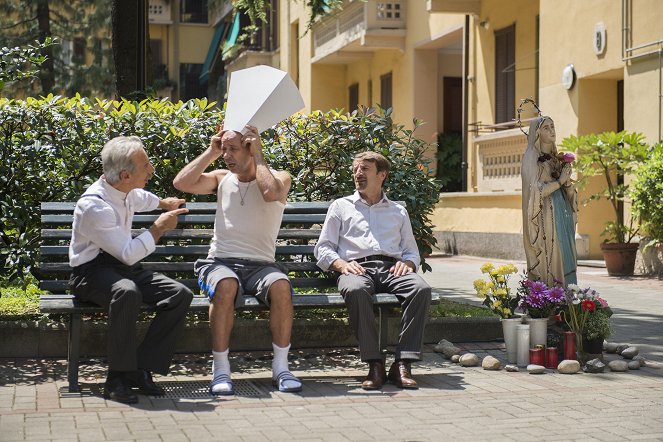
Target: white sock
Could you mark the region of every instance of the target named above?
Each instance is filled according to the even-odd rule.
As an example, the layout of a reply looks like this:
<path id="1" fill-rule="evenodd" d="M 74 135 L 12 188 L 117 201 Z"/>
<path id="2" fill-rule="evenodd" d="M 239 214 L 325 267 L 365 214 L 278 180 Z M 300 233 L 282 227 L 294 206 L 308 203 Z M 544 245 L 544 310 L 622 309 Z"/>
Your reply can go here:
<path id="1" fill-rule="evenodd" d="M 213 376 L 213 382 L 212 389 L 214 393 L 218 394 L 224 392 L 228 392 L 232 390 L 232 385 L 227 382 L 220 382 L 214 383 L 214 380 L 221 375 L 225 375 L 229 378 L 231 373 L 228 355 L 229 355 L 229 348 L 225 351 L 221 352 L 213 351 L 213 362 L 212 366 Z"/>
<path id="2" fill-rule="evenodd" d="M 272 365 L 273 375 L 275 379 L 277 375 L 284 371 L 288 371 L 288 354 L 290 347 L 290 343 L 285 347 L 280 347 L 273 343 L 273 355 L 274 353 Z"/>
<path id="3" fill-rule="evenodd" d="M 221 352 L 213 351 L 213 360 L 212 369 L 214 378 L 220 374 L 230 375 L 231 373 L 228 355 L 229 355 L 229 349 L 224 350 L 226 351 Z"/>

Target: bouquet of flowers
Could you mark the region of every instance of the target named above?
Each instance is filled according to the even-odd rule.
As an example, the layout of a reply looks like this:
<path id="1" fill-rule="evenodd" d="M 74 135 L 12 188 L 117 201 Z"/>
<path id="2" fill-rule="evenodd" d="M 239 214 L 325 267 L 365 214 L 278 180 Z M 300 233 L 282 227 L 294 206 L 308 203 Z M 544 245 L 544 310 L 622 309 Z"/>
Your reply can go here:
<path id="1" fill-rule="evenodd" d="M 526 278 L 520 281 L 520 286 L 518 290 L 521 298 L 520 303 L 520 307 L 525 310 L 530 317 L 535 318 L 547 318 L 552 315 L 555 310 L 563 305 L 565 301 L 565 290 L 560 284 L 556 284 L 552 287 L 548 287 L 544 282 L 530 280 Z"/>
<path id="2" fill-rule="evenodd" d="M 519 295 L 513 296 L 508 285 L 508 281 L 511 274 L 517 273 L 517 268 L 512 264 L 503 265 L 496 268 L 492 263 L 486 263 L 481 268 L 482 273 L 487 274 L 489 279 L 478 279 L 474 281 L 474 287 L 480 297 L 483 298 L 483 304 L 501 317 L 506 318 L 513 316 L 515 310 L 519 304 Z"/>
<path id="3" fill-rule="evenodd" d="M 561 314 L 566 323 L 569 327 L 576 335 L 577 339 L 578 351 L 582 353 L 582 338 L 589 339 L 605 338 L 610 335 L 611 331 L 609 321 L 612 311 L 607 302 L 599 296 L 598 292 L 590 288 L 581 289 L 580 287 L 574 284 L 569 284 L 565 293 L 566 304 Z"/>

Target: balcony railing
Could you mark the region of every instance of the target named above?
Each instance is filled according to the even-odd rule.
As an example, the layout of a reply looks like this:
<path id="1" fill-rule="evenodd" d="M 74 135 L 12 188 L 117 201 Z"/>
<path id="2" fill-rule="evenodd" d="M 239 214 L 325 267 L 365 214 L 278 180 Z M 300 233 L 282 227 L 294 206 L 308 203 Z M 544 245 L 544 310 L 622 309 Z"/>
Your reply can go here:
<path id="1" fill-rule="evenodd" d="M 356 58 L 357 54 L 363 52 L 369 53 L 378 48 L 383 49 L 387 48 L 404 49 L 406 0 L 394 0 L 380 1 L 376 0 L 358 1 L 347 1 L 342 9 L 317 23 L 313 27 L 314 54 L 313 62 L 318 62 L 329 57 L 337 62 L 345 56 Z"/>
<path id="2" fill-rule="evenodd" d="M 521 181 L 521 167 L 522 157 L 527 146 L 527 139 L 520 129 L 510 129 L 474 137 L 473 144 L 476 161 L 476 187 L 478 192 L 505 192 L 520 191 L 522 186 Z"/>

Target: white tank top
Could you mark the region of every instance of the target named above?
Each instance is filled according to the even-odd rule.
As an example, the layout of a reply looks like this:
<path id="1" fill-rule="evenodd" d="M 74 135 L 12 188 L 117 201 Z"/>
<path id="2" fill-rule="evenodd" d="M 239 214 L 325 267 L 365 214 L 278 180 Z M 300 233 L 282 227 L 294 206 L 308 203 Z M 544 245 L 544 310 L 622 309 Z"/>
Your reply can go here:
<path id="1" fill-rule="evenodd" d="M 219 185 L 217 193 L 217 206 L 214 229 L 214 234 L 210 248 L 209 257 L 226 258 L 238 258 L 269 262 L 275 262 L 275 245 L 284 210 L 285 204 L 279 201 L 271 202 L 265 202 L 255 180 L 248 183 L 240 182 L 235 174 L 229 172 L 223 179 Z"/>

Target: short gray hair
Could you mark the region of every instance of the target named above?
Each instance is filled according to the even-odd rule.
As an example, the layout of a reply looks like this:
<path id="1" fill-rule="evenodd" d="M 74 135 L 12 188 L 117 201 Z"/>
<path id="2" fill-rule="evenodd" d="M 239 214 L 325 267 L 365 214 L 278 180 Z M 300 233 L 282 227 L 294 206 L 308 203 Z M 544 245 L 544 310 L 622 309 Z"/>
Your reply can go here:
<path id="1" fill-rule="evenodd" d="M 145 149 L 139 137 L 135 136 L 120 136 L 112 139 L 106 143 L 101 152 L 101 156 L 104 176 L 106 180 L 109 184 L 114 184 L 120 181 L 120 174 L 122 170 L 133 173 L 134 169 L 134 164 L 131 158 L 134 153 L 140 149 Z"/>

